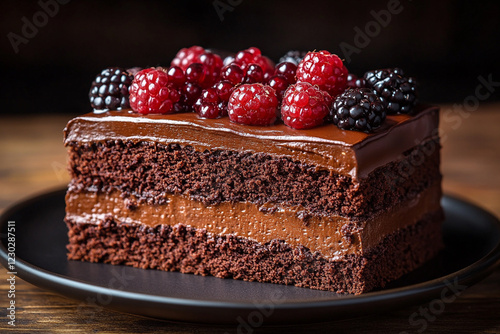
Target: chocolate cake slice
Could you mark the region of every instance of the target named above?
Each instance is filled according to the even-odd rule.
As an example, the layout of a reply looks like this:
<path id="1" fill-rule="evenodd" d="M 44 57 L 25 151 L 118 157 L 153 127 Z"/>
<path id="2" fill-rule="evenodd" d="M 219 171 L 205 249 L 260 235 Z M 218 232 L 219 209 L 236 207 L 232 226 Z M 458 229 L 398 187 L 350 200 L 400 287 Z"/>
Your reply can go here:
<path id="1" fill-rule="evenodd" d="M 438 133 L 438 108 L 418 105 L 412 114 L 389 115 L 383 124 L 371 133 L 342 130 L 333 124 L 327 124 L 311 129 L 297 130 L 280 123 L 268 126 L 249 126 L 232 122 L 227 118 L 203 119 L 192 113 L 143 115 L 127 110 L 90 113 L 71 120 L 65 130 L 65 143 L 69 152 L 69 166 L 72 179 L 66 197 L 66 223 L 69 229 L 68 259 L 90 261 L 253 281 L 277 283 L 344 293 L 359 294 L 379 287 L 415 269 L 437 254 L 441 247 L 441 223 L 443 219 L 441 205 L 440 147 Z"/>

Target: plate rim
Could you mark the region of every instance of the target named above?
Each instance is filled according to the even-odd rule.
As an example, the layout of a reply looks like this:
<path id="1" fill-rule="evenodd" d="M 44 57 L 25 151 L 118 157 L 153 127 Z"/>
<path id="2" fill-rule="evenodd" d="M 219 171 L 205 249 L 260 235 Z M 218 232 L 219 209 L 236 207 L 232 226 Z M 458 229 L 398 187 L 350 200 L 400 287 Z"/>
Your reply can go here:
<path id="1" fill-rule="evenodd" d="M 452 273 L 423 282 L 395 288 L 366 293 L 358 295 L 347 295 L 330 299 L 314 301 L 279 301 L 274 304 L 275 308 L 283 311 L 301 309 L 332 309 L 357 306 L 368 302 L 378 304 L 390 300 L 404 304 L 428 299 L 447 286 L 446 282 L 457 280 L 461 284 L 465 284 L 469 287 L 493 272 L 500 263 L 500 239 L 495 246 L 491 248 L 487 254 L 471 264 Z M 81 300 L 90 293 L 94 294 L 102 292 L 116 300 L 126 300 L 139 303 L 146 302 L 171 307 L 208 308 L 220 311 L 234 310 L 248 312 L 255 310 L 259 303 L 253 302 L 212 301 L 199 299 L 162 296 L 152 294 L 127 291 L 92 284 L 79 279 L 68 277 L 37 266 L 16 256 L 16 266 L 17 276 L 34 285 L 69 298 Z M 67 187 L 58 187 L 39 193 L 18 201 L 7 208 L 0 216 L 0 230 L 3 230 L 3 226 L 13 214 L 21 208 L 48 197 L 63 195 L 66 191 Z M 442 203 L 448 202 L 463 207 L 468 211 L 473 211 L 475 215 L 480 215 L 486 219 L 500 231 L 500 220 L 490 212 L 457 196 L 444 194 L 442 198 Z M 7 261 L 7 250 L 2 239 L 0 243 L 0 262 L 6 269 Z M 132 313 L 125 310 L 114 302 L 103 307 L 128 313 Z M 65 293 L 55 290 L 56 286 L 65 286 Z M 210 323 L 235 323 L 235 318 L 227 322 L 215 321 Z M 182 319 L 179 321 L 200 322 L 195 319 Z M 169 317 L 161 318 L 165 320 L 180 320 Z M 133 312 L 132 314 L 147 316 L 149 315 Z M 66 293 L 68 288 L 72 293 Z M 303 322 L 303 318 L 298 322 Z"/>

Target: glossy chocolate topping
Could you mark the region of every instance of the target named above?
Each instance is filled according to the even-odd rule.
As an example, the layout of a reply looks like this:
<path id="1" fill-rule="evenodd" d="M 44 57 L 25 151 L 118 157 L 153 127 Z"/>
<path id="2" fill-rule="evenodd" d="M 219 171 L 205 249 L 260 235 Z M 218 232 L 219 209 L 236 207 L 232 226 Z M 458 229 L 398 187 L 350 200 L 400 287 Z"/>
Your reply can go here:
<path id="1" fill-rule="evenodd" d="M 365 177 L 376 168 L 399 158 L 403 152 L 429 139 L 438 137 L 438 108 L 419 106 L 414 116 L 404 115 L 389 115 L 381 127 L 371 134 L 354 131 L 339 130 L 333 123 L 306 130 L 297 130 L 281 124 L 266 127 L 242 125 L 231 122 L 227 117 L 216 119 L 201 119 L 194 113 L 186 113 L 166 115 L 143 115 L 128 110 L 99 113 L 90 113 L 74 119 L 69 122 L 65 130 L 65 143 L 74 142 L 96 142 L 110 140 L 150 141 L 164 144 L 173 143 L 192 146 L 196 150 L 226 150 L 260 152 L 290 157 L 332 172 L 351 176 L 354 180 Z"/>
<path id="2" fill-rule="evenodd" d="M 66 198 L 66 217 L 76 223 L 100 224 L 107 215 L 112 215 L 117 222 L 141 224 L 154 227 L 160 224 L 174 225 L 179 223 L 207 230 L 207 232 L 220 235 L 231 234 L 254 240 L 263 244 L 276 238 L 294 246 L 304 245 L 313 252 L 317 251 L 327 258 L 337 259 L 348 254 L 360 254 L 378 245 L 385 236 L 401 228 L 415 224 L 426 213 L 439 210 L 440 183 L 430 187 L 411 200 L 378 213 L 368 220 L 360 222 L 346 235 L 342 228 L 351 222 L 347 218 L 336 216 L 311 219 L 306 226 L 297 216 L 298 207 L 285 207 L 273 213 L 265 213 L 260 211 L 258 206 L 249 202 L 231 203 L 223 203 L 207 207 L 202 203 L 180 195 L 168 195 L 169 203 L 161 205 L 140 204 L 131 209 L 127 207 L 127 203 L 118 190 L 108 194 L 92 192 L 68 192 Z"/>

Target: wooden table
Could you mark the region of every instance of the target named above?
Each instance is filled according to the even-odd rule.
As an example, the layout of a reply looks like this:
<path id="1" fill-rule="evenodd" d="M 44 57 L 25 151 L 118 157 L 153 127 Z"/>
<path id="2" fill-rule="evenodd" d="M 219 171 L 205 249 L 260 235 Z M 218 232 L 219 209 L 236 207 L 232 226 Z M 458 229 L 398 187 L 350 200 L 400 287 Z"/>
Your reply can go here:
<path id="1" fill-rule="evenodd" d="M 448 106 L 443 106 L 441 127 L 443 136 L 442 169 L 444 176 L 444 191 L 470 201 L 500 217 L 500 104 L 482 103 L 477 111 L 460 113 Z M 6 312 L 8 287 L 6 269 L 0 267 L 0 332 L 7 330 L 23 333 L 46 332 L 91 333 L 147 333 L 160 332 L 183 333 L 237 333 L 236 327 L 224 327 L 156 321 L 86 305 L 82 308 L 81 303 L 38 288 L 20 279 L 16 279 L 16 298 L 17 310 L 15 328 L 7 324 Z M 60 115 L 21 116 L 0 117 L 0 212 L 13 203 L 28 196 L 65 185 L 69 179 L 65 169 L 66 153 L 62 143 L 62 130 L 70 116 Z M 500 333 L 500 267 L 492 275 L 463 292 L 456 301 L 446 305 L 444 312 L 427 322 L 426 332 L 437 333 Z M 403 331 L 416 334 L 422 325 L 410 326 L 409 317 L 417 311 L 420 305 L 409 305 L 383 315 L 328 323 L 288 327 L 267 327 L 254 331 L 273 333 L 282 330 L 289 333 L 304 332 L 353 332 L 367 331 L 375 333 L 399 333 Z"/>

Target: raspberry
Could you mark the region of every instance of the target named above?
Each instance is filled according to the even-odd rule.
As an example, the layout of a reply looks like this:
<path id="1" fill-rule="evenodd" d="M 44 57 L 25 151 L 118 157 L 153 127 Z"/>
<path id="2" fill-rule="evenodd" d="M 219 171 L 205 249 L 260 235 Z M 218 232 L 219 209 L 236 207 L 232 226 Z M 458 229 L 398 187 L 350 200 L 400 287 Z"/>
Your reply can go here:
<path id="1" fill-rule="evenodd" d="M 264 73 L 262 69 L 259 65 L 255 64 L 250 64 L 246 69 L 246 75 L 245 73 L 244 83 L 262 83 L 264 79 Z"/>
<path id="2" fill-rule="evenodd" d="M 259 65 L 253 63 L 246 66 L 244 71 L 239 65 L 232 63 L 222 68 L 221 73 L 221 79 L 229 81 L 235 85 L 242 83 L 263 83 L 265 74 L 262 69 Z"/>
<path id="3" fill-rule="evenodd" d="M 277 115 L 278 100 L 274 89 L 269 86 L 266 86 L 260 83 L 255 83 L 253 84 L 244 84 L 236 88 L 231 95 L 228 104 L 228 113 L 231 121 L 243 124 L 252 125 L 271 125 L 276 121 Z"/>
<path id="4" fill-rule="evenodd" d="M 307 54 L 307 51 L 290 50 L 283 56 L 279 59 L 279 62 L 290 62 L 296 65 L 297 66 Z"/>
<path id="5" fill-rule="evenodd" d="M 221 81 L 214 85 L 214 86 L 221 101 L 225 103 L 227 105 L 228 102 L 231 95 L 234 90 L 234 86 L 231 82 L 227 81 Z"/>
<path id="6" fill-rule="evenodd" d="M 265 75 L 272 75 L 274 68 L 274 63 L 268 58 L 262 55 L 260 49 L 252 47 L 245 50 L 239 51 L 236 55 L 232 63 L 239 65 L 244 72 L 246 72 L 247 68 L 250 64 L 254 64 L 259 65 Z"/>
<path id="7" fill-rule="evenodd" d="M 268 85 L 274 89 L 275 89 L 278 99 L 281 103 L 283 96 L 283 95 L 290 84 L 285 77 L 278 75 L 274 75 L 276 76 L 272 76 L 269 80 Z"/>
<path id="8" fill-rule="evenodd" d="M 142 114 L 157 113 L 169 113 L 173 112 L 173 107 L 174 103 L 178 102 L 180 98 L 179 92 L 171 86 L 168 86 L 168 76 L 164 69 L 149 68 L 141 71 L 136 74 L 130 88 L 130 105 L 133 110 Z"/>
<path id="9" fill-rule="evenodd" d="M 243 82 L 245 76 L 243 71 L 240 66 L 239 66 L 235 64 L 230 64 L 226 66 L 221 70 L 221 76 L 223 80 L 226 80 L 230 82 L 234 85 L 238 84 Z"/>
<path id="10" fill-rule="evenodd" d="M 349 73 L 347 76 L 347 85 L 345 85 L 349 88 L 362 88 L 366 87 L 366 80 L 365 82 L 364 78 L 358 78 L 355 74 Z"/>
<path id="11" fill-rule="evenodd" d="M 333 123 L 337 125 L 340 129 L 349 130 L 354 130 L 366 132 L 371 132 L 382 124 L 386 117 L 384 105 L 377 95 L 370 89 L 366 88 L 350 88 L 336 98 L 332 110 L 332 117 Z"/>
<path id="12" fill-rule="evenodd" d="M 96 77 L 91 86 L 89 95 L 91 106 L 96 110 L 118 110 L 130 108 L 129 101 L 129 88 L 134 78 L 132 74 L 122 68 L 116 67 L 111 67 L 105 69 Z"/>
<path id="13" fill-rule="evenodd" d="M 337 55 L 329 53 L 328 51 L 321 51 L 317 52 L 309 52 L 299 64 L 296 73 L 297 81 L 310 83 L 329 93 L 333 97 L 343 92 L 346 86 L 347 76 L 348 72 L 341 59 Z"/>
<path id="14" fill-rule="evenodd" d="M 168 77 L 168 82 L 174 86 L 178 88 L 182 87 L 184 84 L 186 80 L 185 74 L 183 70 L 179 67 L 175 66 L 171 66 L 173 67 L 170 67 L 167 73 Z"/>
<path id="15" fill-rule="evenodd" d="M 195 62 L 199 62 L 198 58 L 207 51 L 203 47 L 199 46 L 191 46 L 193 47 L 180 49 L 171 63 L 171 66 L 175 66 L 180 67 L 184 72 L 188 66 Z"/>
<path id="16" fill-rule="evenodd" d="M 200 63 L 194 63 L 190 65 L 186 69 L 185 73 L 186 81 L 192 83 L 200 85 L 205 81 L 205 76 L 206 70 L 205 66 Z"/>
<path id="17" fill-rule="evenodd" d="M 406 77 L 401 69 L 397 68 L 392 69 L 383 69 L 366 72 L 364 78 L 366 81 L 366 86 L 372 89 L 382 101 L 387 110 L 387 114 L 393 114 L 402 113 L 409 114 L 417 103 L 416 92 L 416 88 L 417 84 L 415 79 L 410 77 Z"/>
<path id="18" fill-rule="evenodd" d="M 203 89 L 199 85 L 189 82 L 184 85 L 179 90 L 181 97 L 178 103 L 174 105 L 175 112 L 194 112 L 194 105 L 196 101 L 197 101 L 201 94 Z"/>
<path id="19" fill-rule="evenodd" d="M 298 66 L 293 63 L 289 62 L 282 62 L 278 64 L 277 64 L 275 68 L 274 75 L 278 75 L 283 76 L 287 80 L 289 84 L 292 84 L 296 82 L 296 73 L 297 67 Z"/>
<path id="20" fill-rule="evenodd" d="M 212 53 L 204 53 L 198 57 L 199 62 L 205 67 L 205 80 L 199 84 L 203 87 L 210 87 L 218 81 L 220 77 L 220 73 L 223 66 L 223 62 L 221 58 L 217 55 Z"/>
<path id="21" fill-rule="evenodd" d="M 234 89 L 234 85 L 227 81 L 220 81 L 212 88 L 204 89 L 194 106 L 194 109 L 200 117 L 207 118 L 219 118 L 227 115 L 227 106 L 230 96 Z"/>
<path id="22" fill-rule="evenodd" d="M 197 113 L 200 117 L 207 118 L 218 118 L 224 115 L 223 103 L 222 105 L 220 99 L 215 88 L 209 88 L 202 91 L 201 95 L 195 103 L 194 108 Z"/>
<path id="23" fill-rule="evenodd" d="M 190 82 L 195 83 L 204 88 L 210 87 L 218 81 L 220 76 L 220 71 L 223 65 L 223 61 L 219 55 L 210 52 L 199 46 L 191 46 L 193 47 L 181 49 L 171 63 L 171 67 L 178 67 L 186 72 L 186 79 Z M 196 78 L 189 78 L 188 71 L 192 68 L 194 64 L 200 64 L 203 66 L 196 66 Z"/>
<path id="24" fill-rule="evenodd" d="M 226 66 L 227 66 L 233 63 L 235 59 L 234 56 L 235 55 L 229 55 L 225 57 L 223 61 L 223 65 Z"/>
<path id="25" fill-rule="evenodd" d="M 281 116 L 285 124 L 296 129 L 305 129 L 314 127 L 322 124 L 325 118 L 329 113 L 331 102 L 331 98 L 329 94 L 321 90 L 317 87 L 307 82 L 299 82 L 292 85 L 286 90 L 281 107 Z"/>

